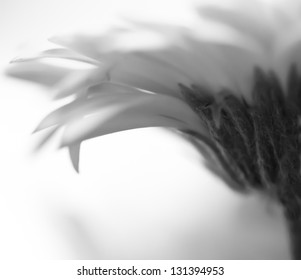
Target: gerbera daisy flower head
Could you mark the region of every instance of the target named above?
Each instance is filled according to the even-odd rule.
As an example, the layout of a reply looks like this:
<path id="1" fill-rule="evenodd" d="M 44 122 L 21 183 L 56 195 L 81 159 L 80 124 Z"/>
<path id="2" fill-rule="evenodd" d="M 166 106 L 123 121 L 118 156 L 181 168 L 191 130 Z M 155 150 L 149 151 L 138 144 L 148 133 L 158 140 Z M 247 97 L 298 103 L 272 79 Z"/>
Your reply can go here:
<path id="1" fill-rule="evenodd" d="M 51 128 L 47 140 L 59 129 L 63 129 L 61 146 L 69 149 L 74 167 L 78 170 L 80 144 L 88 139 L 123 130 L 146 127 L 166 127 L 185 134 L 197 144 L 211 167 L 221 176 L 231 178 L 231 186 L 239 186 L 239 190 L 257 189 L 277 197 L 283 204 L 289 219 L 299 219 L 301 191 L 299 126 L 301 94 L 299 47 L 301 38 L 300 7 L 298 1 L 227 1 L 228 6 L 217 4 L 192 5 L 184 11 L 188 16 L 180 22 L 156 22 L 127 19 L 122 26 L 105 29 L 97 34 L 76 34 L 52 37 L 51 42 L 59 46 L 31 56 L 14 59 L 14 64 L 8 71 L 11 75 L 50 85 L 55 89 L 55 98 L 71 98 L 69 102 L 45 117 L 35 131 Z M 89 66 L 82 69 L 69 69 L 42 62 L 46 59 L 65 59 L 82 62 Z"/>

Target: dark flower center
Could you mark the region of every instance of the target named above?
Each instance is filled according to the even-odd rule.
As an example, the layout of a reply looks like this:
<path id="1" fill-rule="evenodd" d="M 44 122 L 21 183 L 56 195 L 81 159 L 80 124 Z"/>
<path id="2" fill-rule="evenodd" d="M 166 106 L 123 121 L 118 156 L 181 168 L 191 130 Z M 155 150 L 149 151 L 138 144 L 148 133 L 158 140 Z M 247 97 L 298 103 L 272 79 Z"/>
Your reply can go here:
<path id="1" fill-rule="evenodd" d="M 241 190 L 252 188 L 264 191 L 278 198 L 284 206 L 287 217 L 291 220 L 298 220 L 301 215 L 301 187 L 300 158 L 301 144 L 299 134 L 299 117 L 301 113 L 301 80 L 296 67 L 292 65 L 288 78 L 287 89 L 283 90 L 274 72 L 266 73 L 256 67 L 254 71 L 254 80 L 252 92 L 252 104 L 248 104 L 243 98 L 236 95 L 229 89 L 222 89 L 217 100 L 209 89 L 194 85 L 190 87 L 179 85 L 182 93 L 186 101 L 201 118 L 208 130 L 210 138 L 206 140 L 230 177 L 240 186 Z M 188 131 L 193 135 L 203 141 L 201 136 Z"/>

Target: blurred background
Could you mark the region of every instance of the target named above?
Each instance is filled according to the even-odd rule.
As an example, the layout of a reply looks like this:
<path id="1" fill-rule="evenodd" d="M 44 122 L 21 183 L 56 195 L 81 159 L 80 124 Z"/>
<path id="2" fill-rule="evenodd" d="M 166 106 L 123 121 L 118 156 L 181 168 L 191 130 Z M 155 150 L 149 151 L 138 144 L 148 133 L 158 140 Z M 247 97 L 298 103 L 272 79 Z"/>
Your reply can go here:
<path id="1" fill-rule="evenodd" d="M 122 15 L 164 20 L 181 20 L 181 6 L 189 1 L 103 0 L 94 1 L 54 0 L 0 0 L 0 30 L 1 40 L 0 65 L 1 69 L 0 118 L 1 135 L 0 158 L 0 215 L 1 225 L 0 238 L 1 258 L 12 259 L 18 258 L 41 259 L 284 259 L 289 258 L 289 245 L 281 208 L 259 195 L 242 196 L 230 190 L 223 182 L 208 171 L 202 164 L 202 159 L 194 147 L 167 131 L 159 129 L 143 129 L 113 134 L 89 141 L 83 145 L 79 175 L 71 167 L 66 150 L 56 150 L 56 141 L 38 154 L 32 151 L 39 136 L 31 134 L 41 118 L 51 110 L 51 103 L 46 88 L 6 77 L 3 73 L 10 60 L 29 46 L 38 44 L 58 32 L 94 28 L 116 21 Z"/>

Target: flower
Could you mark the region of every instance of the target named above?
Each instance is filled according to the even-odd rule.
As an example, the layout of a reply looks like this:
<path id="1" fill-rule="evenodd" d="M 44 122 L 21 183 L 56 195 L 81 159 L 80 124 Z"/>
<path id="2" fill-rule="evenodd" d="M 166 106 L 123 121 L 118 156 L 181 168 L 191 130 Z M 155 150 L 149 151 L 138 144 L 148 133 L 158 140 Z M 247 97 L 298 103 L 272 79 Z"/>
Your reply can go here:
<path id="1" fill-rule="evenodd" d="M 221 176 L 231 178 L 232 184 L 242 191 L 254 189 L 268 193 L 281 201 L 289 219 L 300 219 L 301 193 L 299 124 L 301 99 L 299 93 L 301 87 L 299 54 L 301 38 L 300 6 L 298 1 L 232 1 L 230 6 L 204 5 L 190 7 L 187 20 L 176 24 L 128 20 L 122 26 L 109 28 L 95 35 L 81 34 L 53 37 L 50 41 L 60 46 L 34 55 L 15 59 L 15 65 L 8 71 L 12 75 L 55 87 L 55 98 L 60 99 L 68 98 L 69 102 L 45 117 L 35 131 L 52 128 L 47 136 L 47 140 L 62 127 L 63 130 L 61 146 L 69 149 L 73 165 L 78 170 L 80 145 L 84 140 L 123 130 L 146 127 L 167 127 L 186 134 L 197 144 L 211 166 Z M 43 63 L 44 58 L 53 59 L 66 59 L 84 63 L 89 66 L 82 69 L 71 69 Z"/>

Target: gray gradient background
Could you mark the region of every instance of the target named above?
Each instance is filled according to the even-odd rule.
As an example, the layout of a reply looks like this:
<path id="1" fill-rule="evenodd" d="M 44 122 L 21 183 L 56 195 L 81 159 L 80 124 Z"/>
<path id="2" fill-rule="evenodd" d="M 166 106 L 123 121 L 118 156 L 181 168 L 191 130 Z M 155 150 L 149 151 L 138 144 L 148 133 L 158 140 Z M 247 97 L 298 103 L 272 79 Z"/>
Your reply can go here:
<path id="1" fill-rule="evenodd" d="M 86 143 L 82 150 L 81 174 L 77 175 L 72 169 L 65 151 L 55 151 L 55 144 L 48 146 L 41 154 L 33 155 L 32 150 L 38 135 L 29 135 L 40 120 L 51 108 L 46 90 L 36 85 L 11 79 L 0 75 L 0 126 L 1 130 L 0 151 L 0 215 L 1 225 L 0 238 L 1 258 L 58 259 L 202 259 L 245 258 L 252 259 L 273 258 L 284 259 L 289 257 L 288 243 L 281 209 L 258 195 L 242 197 L 229 190 L 227 186 L 202 166 L 200 157 L 193 147 L 167 132 L 156 129 L 135 130 L 107 136 Z M 155 16 L 163 18 L 172 1 L 160 1 L 165 4 L 158 10 L 151 10 L 151 5 L 145 1 L 128 1 L 14 0 L 0 0 L 0 34 L 1 38 L 0 65 L 2 72 L 11 58 L 19 54 L 23 47 L 37 40 L 41 40 L 64 29 L 75 29 L 88 23 L 94 26 L 108 22 L 110 17 L 120 11 L 130 14 Z M 153 6 L 158 5 L 159 1 L 151 1 Z M 172 13 L 176 21 L 176 8 Z"/>

